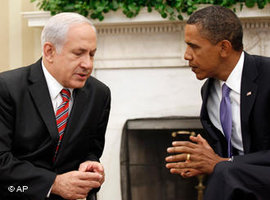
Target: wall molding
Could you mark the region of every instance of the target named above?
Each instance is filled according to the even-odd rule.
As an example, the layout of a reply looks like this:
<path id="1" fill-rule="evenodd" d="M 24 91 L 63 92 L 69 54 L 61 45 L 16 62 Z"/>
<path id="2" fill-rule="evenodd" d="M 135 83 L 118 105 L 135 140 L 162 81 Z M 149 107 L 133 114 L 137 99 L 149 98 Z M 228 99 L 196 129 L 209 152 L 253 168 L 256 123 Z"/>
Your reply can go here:
<path id="1" fill-rule="evenodd" d="M 167 21 L 167 23 L 147 24 L 141 24 L 121 25 L 116 25 L 96 26 L 97 28 L 98 34 L 132 34 L 151 33 L 162 33 L 175 32 L 179 32 L 183 31 L 184 26 L 183 22 L 178 23 L 180 22 L 168 23 Z"/>
<path id="2" fill-rule="evenodd" d="M 144 8 L 140 11 L 139 15 L 134 18 L 128 18 L 119 10 L 115 12 L 110 12 L 105 14 L 105 18 L 103 21 L 93 20 L 94 24 L 99 27 L 104 26 L 115 26 L 119 25 L 123 26 L 125 24 L 129 26 L 132 24 L 146 24 L 167 23 L 171 23 L 172 21 L 162 18 L 159 13 L 154 10 L 150 13 L 146 11 L 148 10 Z M 255 19 L 259 19 L 270 20 L 270 4 L 267 4 L 264 9 L 258 9 L 256 6 L 252 8 L 247 8 L 244 6 L 242 10 L 239 9 L 240 6 L 238 5 L 235 6 L 237 15 L 242 19 L 248 19 L 250 20 Z M 30 12 L 21 12 L 22 16 L 28 20 L 28 27 L 43 27 L 47 21 L 51 16 L 49 11 L 34 11 Z M 189 17 L 185 14 L 183 13 L 184 21 Z M 177 23 L 183 24 L 183 21 L 174 21 Z M 198 5 L 199 8 L 207 6 L 205 5 Z"/>
<path id="3" fill-rule="evenodd" d="M 137 17 L 129 19 L 122 14 L 121 11 L 107 13 L 103 22 L 93 21 L 96 27 L 98 34 L 98 50 L 95 59 L 95 70 L 137 69 L 143 69 L 154 68 L 159 69 L 166 68 L 187 67 L 188 63 L 184 59 L 185 48 L 184 37 L 184 27 L 187 16 L 184 16 L 184 21 L 171 21 L 167 19 L 163 19 L 158 12 L 149 13 L 144 8 Z M 260 10 L 256 8 L 244 8 L 240 12 L 238 8 L 237 14 L 240 18 L 242 22 L 244 31 L 244 48 L 248 53 L 263 55 L 269 55 L 270 38 L 269 34 L 270 20 L 270 3 L 264 9 Z M 25 12 L 21 14 L 28 20 L 28 27 L 42 27 L 50 17 L 50 13 L 42 11 L 35 11 L 33 12 Z"/>

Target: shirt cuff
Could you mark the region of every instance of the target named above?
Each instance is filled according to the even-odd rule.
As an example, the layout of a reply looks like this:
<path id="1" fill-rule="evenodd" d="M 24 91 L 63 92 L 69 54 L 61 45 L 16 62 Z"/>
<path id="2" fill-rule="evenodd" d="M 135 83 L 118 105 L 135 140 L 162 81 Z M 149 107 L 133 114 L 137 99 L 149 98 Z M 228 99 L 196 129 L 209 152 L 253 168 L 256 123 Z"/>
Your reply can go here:
<path id="1" fill-rule="evenodd" d="M 233 162 L 233 156 L 227 160 L 230 162 Z"/>
<path id="2" fill-rule="evenodd" d="M 47 194 L 47 198 L 49 198 L 51 193 L 52 187 L 51 185 L 51 187 Z"/>

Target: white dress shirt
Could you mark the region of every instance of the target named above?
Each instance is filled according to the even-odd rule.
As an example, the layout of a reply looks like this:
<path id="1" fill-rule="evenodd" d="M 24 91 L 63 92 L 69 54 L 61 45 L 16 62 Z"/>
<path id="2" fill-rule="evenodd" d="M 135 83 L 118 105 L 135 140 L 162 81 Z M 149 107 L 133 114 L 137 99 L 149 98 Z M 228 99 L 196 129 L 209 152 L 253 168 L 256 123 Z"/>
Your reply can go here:
<path id="1" fill-rule="evenodd" d="M 241 80 L 244 61 L 244 53 L 243 51 L 238 62 L 226 81 L 226 85 L 231 89 L 230 96 L 232 112 L 232 129 L 231 142 L 233 147 L 237 149 L 240 155 L 243 154 L 243 150 L 242 133 L 241 129 L 240 106 L 240 100 L 241 84 Z M 214 126 L 220 130 L 224 135 L 222 128 L 220 120 L 220 104 L 222 96 L 222 86 L 224 82 L 219 80 L 214 80 L 213 88 L 211 87 L 209 96 L 207 102 L 207 108 L 209 117 Z"/>
<path id="2" fill-rule="evenodd" d="M 57 109 L 60 105 L 62 102 L 62 97 L 60 93 L 61 91 L 64 87 L 50 74 L 42 62 L 42 67 L 47 84 L 49 92 L 53 107 L 55 114 L 57 110 Z M 70 88 L 65 88 L 68 89 L 71 93 L 71 95 L 69 103 L 69 114 L 72 108 L 73 102 L 73 90 L 75 89 Z"/>

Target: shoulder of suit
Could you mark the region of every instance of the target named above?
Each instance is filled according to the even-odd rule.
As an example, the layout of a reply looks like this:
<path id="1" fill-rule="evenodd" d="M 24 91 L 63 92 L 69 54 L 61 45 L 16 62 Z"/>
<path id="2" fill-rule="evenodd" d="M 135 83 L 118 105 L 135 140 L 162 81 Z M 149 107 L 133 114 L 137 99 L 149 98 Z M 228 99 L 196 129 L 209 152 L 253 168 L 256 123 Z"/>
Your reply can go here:
<path id="1" fill-rule="evenodd" d="M 249 62 L 249 64 L 252 60 L 256 65 L 256 67 L 260 68 L 264 67 L 262 68 L 266 67 L 266 70 L 270 70 L 270 57 L 263 56 L 257 55 L 251 55 L 247 53 L 245 53 L 245 61 Z"/>
<path id="2" fill-rule="evenodd" d="M 109 87 L 107 85 L 96 78 L 92 76 L 90 76 L 87 81 L 86 83 L 86 87 L 95 87 L 96 89 L 110 91 Z"/>
<path id="3" fill-rule="evenodd" d="M 22 80 L 27 78 L 27 74 L 28 75 L 30 70 L 30 66 L 25 66 L 27 67 L 22 67 L 15 69 L 10 70 L 2 72 L 1 74 L 0 72 L 0 79 L 3 79 L 1 80 L 11 82 L 14 81 L 22 81 Z"/>
<path id="4" fill-rule="evenodd" d="M 38 67 L 40 60 L 35 63 L 27 66 L 26 66 L 15 69 L 10 70 L 0 73 L 0 78 L 1 82 L 6 82 L 4 83 L 8 86 L 17 87 L 21 86 L 25 86 L 25 84 L 23 84 L 28 82 L 28 78 L 31 71 L 31 68 L 36 67 Z"/>

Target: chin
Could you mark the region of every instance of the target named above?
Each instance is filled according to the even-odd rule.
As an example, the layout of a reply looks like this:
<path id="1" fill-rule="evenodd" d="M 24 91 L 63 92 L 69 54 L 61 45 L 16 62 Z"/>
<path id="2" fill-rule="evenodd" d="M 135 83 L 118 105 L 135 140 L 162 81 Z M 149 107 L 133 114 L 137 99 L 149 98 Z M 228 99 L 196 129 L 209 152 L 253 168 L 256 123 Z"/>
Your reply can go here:
<path id="1" fill-rule="evenodd" d="M 72 88 L 83 88 L 85 84 L 85 82 L 82 84 L 77 84 Z"/>
<path id="2" fill-rule="evenodd" d="M 70 88 L 77 89 L 75 88 L 80 88 L 84 87 L 84 86 L 86 82 L 87 81 L 80 82 L 82 81 L 76 82 L 78 81 L 71 83 L 70 83 L 64 87 Z"/>
<path id="3" fill-rule="evenodd" d="M 196 77 L 198 80 L 202 80 L 206 78 L 207 77 L 201 76 L 198 74 L 196 74 Z"/>

